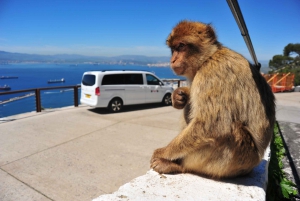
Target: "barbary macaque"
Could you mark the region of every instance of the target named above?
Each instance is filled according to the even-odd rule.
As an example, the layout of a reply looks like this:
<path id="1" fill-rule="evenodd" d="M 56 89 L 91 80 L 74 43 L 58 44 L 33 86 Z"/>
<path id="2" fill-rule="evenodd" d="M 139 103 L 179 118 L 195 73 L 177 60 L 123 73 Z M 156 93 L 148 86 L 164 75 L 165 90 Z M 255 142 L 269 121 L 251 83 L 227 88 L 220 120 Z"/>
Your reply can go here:
<path id="1" fill-rule="evenodd" d="M 167 146 L 155 150 L 150 162 L 153 169 L 159 173 L 192 173 L 216 179 L 228 178 L 248 174 L 253 168 L 259 164 L 271 139 L 275 120 L 275 98 L 269 86 L 258 70 L 253 66 L 241 55 L 225 47 L 218 41 L 214 30 L 211 25 L 198 22 L 186 21 L 180 21 L 168 36 L 166 43 L 170 47 L 172 54 L 170 62 L 172 70 L 178 75 L 185 76 L 190 83 L 189 87 L 179 87 L 172 93 L 172 104 L 174 108 L 183 109 L 183 121 L 182 130 Z"/>

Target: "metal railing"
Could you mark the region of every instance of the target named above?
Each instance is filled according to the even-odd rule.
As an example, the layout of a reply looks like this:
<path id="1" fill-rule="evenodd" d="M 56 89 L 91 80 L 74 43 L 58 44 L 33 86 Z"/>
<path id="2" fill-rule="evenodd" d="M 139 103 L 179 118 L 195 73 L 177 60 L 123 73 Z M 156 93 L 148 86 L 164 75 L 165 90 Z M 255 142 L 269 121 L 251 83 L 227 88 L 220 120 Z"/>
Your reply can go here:
<path id="1" fill-rule="evenodd" d="M 18 100 L 32 96 L 36 97 L 35 98 L 35 108 L 36 112 L 41 112 L 43 109 L 41 95 L 41 91 L 51 90 L 62 89 L 73 89 L 73 96 L 74 106 L 78 108 L 79 103 L 78 98 L 78 91 L 81 87 L 80 85 L 77 85 L 73 86 L 64 86 L 50 87 L 36 88 L 21 90 L 10 91 L 0 92 L 0 97 L 3 95 L 17 94 L 21 94 L 23 95 L 20 96 L 11 98 L 7 100 L 1 101 L 0 102 L 0 106 L 10 102 L 15 102 L 13 101 Z M 162 81 L 172 83 L 175 88 L 173 86 L 174 89 L 181 86 L 185 86 L 187 85 L 186 80 L 176 79 L 161 79 Z M 24 95 L 21 93 L 25 93 L 27 92 L 31 92 L 30 94 L 26 94 Z M 12 115 L 11 113 L 9 116 Z M 1 118 L 1 113 L 0 116 Z"/>
<path id="2" fill-rule="evenodd" d="M 5 92 L 0 92 L 0 96 L 3 95 L 15 94 L 20 93 L 29 92 L 33 92 L 35 93 L 36 105 L 36 112 L 40 112 L 42 111 L 41 100 L 41 94 L 40 92 L 44 90 L 62 89 L 68 89 L 73 88 L 74 90 L 73 94 L 74 100 L 74 106 L 77 107 L 78 107 L 79 103 L 78 102 L 78 89 L 82 86 L 78 85 L 74 85 L 76 86 L 65 86 L 51 87 L 37 88 L 22 90 L 11 91 Z"/>
<path id="3" fill-rule="evenodd" d="M 170 82 L 174 84 L 175 83 L 177 83 L 177 87 L 180 87 L 181 86 L 181 82 L 183 82 L 187 80 L 175 79 L 167 79 L 163 78 L 165 79 L 160 79 L 164 82 Z"/>

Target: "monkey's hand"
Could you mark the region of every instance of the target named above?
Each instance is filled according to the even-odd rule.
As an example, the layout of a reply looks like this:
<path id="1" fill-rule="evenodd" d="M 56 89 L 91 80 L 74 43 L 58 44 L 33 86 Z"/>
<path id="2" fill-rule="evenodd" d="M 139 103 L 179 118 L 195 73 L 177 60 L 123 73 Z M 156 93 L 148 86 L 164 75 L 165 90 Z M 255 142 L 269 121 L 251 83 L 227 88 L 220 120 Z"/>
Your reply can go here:
<path id="1" fill-rule="evenodd" d="M 190 91 L 188 87 L 180 87 L 176 89 L 175 89 L 173 93 L 172 94 L 172 103 L 173 107 L 177 109 L 180 109 L 184 108 L 184 107 L 187 103 L 189 99 Z"/>
<path id="2" fill-rule="evenodd" d="M 161 174 L 166 173 L 164 174 L 173 173 L 179 173 L 183 172 L 183 167 L 179 165 L 174 162 L 167 159 L 163 158 L 162 157 L 165 151 L 165 148 L 160 148 L 155 150 L 151 159 L 150 164 L 150 168 Z"/>

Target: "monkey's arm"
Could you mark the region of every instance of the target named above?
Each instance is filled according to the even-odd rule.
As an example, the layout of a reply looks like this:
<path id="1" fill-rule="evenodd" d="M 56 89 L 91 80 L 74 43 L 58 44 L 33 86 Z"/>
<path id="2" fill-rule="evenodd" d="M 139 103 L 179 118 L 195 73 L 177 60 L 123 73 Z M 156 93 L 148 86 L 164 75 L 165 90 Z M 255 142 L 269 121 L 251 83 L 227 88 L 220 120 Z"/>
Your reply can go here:
<path id="1" fill-rule="evenodd" d="M 185 106 L 189 99 L 190 93 L 190 89 L 187 87 L 180 87 L 176 89 L 175 89 L 173 93 L 172 94 L 172 106 L 177 109 L 181 109 Z"/>

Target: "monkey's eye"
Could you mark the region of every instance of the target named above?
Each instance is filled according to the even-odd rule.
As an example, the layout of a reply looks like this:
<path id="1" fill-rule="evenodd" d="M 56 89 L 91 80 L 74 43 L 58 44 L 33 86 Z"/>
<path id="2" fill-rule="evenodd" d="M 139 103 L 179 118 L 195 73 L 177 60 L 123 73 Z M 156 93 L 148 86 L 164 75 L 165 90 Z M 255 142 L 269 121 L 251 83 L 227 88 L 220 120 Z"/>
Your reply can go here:
<path id="1" fill-rule="evenodd" d="M 185 44 L 184 43 L 180 43 L 177 47 L 178 52 L 179 51 L 182 50 L 185 46 Z"/>

